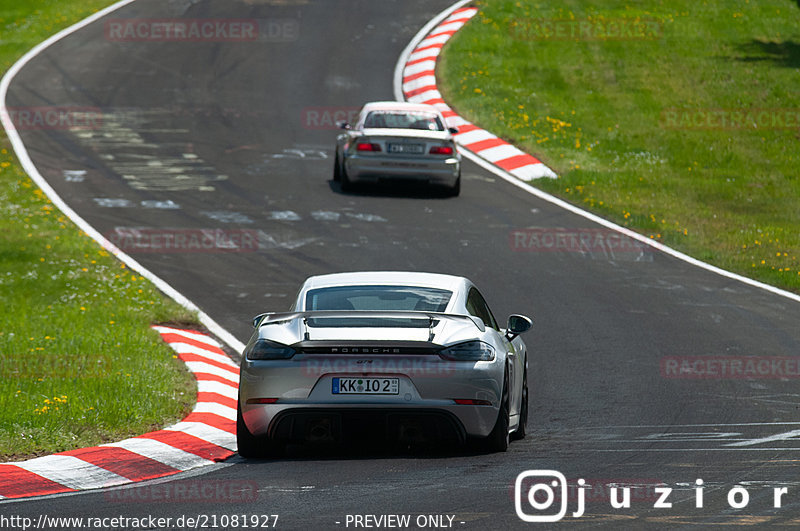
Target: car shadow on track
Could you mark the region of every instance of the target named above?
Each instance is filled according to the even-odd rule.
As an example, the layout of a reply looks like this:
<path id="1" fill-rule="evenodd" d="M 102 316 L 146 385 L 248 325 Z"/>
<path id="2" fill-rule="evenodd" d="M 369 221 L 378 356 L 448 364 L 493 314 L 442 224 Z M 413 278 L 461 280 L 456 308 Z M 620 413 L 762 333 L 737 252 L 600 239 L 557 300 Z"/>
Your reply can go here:
<path id="1" fill-rule="evenodd" d="M 347 191 L 342 190 L 340 183 L 332 180 L 327 181 L 332 192 L 342 195 L 351 196 L 374 197 L 389 197 L 423 199 L 458 199 L 450 194 L 448 189 L 444 187 L 439 187 L 422 184 L 396 182 L 374 184 L 370 183 L 360 184 Z"/>
<path id="2" fill-rule="evenodd" d="M 244 462 L 251 462 L 321 460 L 365 460 L 406 458 L 427 459 L 458 458 L 478 456 L 487 454 L 483 447 L 476 442 L 471 441 L 465 444 L 457 445 L 436 444 L 414 445 L 402 445 L 385 443 L 379 444 L 352 444 L 344 445 L 338 444 L 310 443 L 288 444 L 280 456 L 264 457 L 242 458 L 237 455 L 234 460 Z"/>

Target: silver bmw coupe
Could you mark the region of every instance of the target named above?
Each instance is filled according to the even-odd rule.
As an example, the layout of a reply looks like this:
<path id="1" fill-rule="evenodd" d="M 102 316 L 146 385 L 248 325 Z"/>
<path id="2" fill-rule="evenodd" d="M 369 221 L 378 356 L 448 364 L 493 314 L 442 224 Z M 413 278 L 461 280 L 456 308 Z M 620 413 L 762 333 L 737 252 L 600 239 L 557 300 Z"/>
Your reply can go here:
<path id="1" fill-rule="evenodd" d="M 528 412 L 527 349 L 519 335 L 532 327 L 530 318 L 511 314 L 504 329 L 499 326 L 480 292 L 466 277 L 414 272 L 355 272 L 314 276 L 305 281 L 289 313 L 265 313 L 254 318 L 255 331 L 244 350 L 241 364 L 237 424 L 238 451 L 244 457 L 280 455 L 287 442 L 347 443 L 377 440 L 411 446 L 432 443 L 457 445 L 476 438 L 489 451 L 506 451 L 510 438 L 524 438 Z"/>
<path id="2" fill-rule="evenodd" d="M 355 184 L 363 182 L 397 181 L 416 182 L 442 186 L 453 196 L 459 195 L 461 182 L 461 159 L 452 136 L 458 129 L 446 127 L 444 119 L 438 109 L 431 105 L 396 102 L 371 102 L 363 107 L 355 124 L 344 123 L 338 124 L 345 131 L 337 139 L 334 161 L 334 181 L 339 182 L 342 189 L 347 191 Z"/>

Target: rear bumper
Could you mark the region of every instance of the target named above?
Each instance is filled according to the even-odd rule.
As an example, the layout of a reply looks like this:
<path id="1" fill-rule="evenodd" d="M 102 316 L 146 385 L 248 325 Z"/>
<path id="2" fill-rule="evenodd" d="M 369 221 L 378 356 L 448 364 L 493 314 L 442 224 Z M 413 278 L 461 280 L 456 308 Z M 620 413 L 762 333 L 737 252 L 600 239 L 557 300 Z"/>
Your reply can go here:
<path id="1" fill-rule="evenodd" d="M 302 418 L 306 411 L 316 415 L 323 411 L 341 419 L 329 421 L 346 429 L 349 425 L 347 418 L 368 415 L 383 426 L 378 430 L 392 432 L 396 417 L 406 415 L 455 419 L 460 427 L 456 431 L 464 433 L 466 437 L 485 437 L 491 432 L 499 412 L 505 363 L 499 359 L 477 362 L 451 362 L 436 356 L 414 355 L 382 355 L 365 358 L 349 355 L 324 355 L 298 354 L 289 360 L 243 361 L 240 372 L 239 398 L 244 423 L 254 436 L 286 435 L 286 429 L 293 438 L 295 428 L 278 427 L 282 417 Z M 390 395 L 333 394 L 333 377 L 386 377 L 399 379 L 398 393 Z M 476 399 L 486 404 L 458 404 L 454 399 Z M 257 403 L 263 399 L 275 400 L 271 403 Z M 358 364 L 368 360 L 370 364 Z"/>
<path id="2" fill-rule="evenodd" d="M 456 157 L 450 157 L 438 159 L 432 158 L 390 157 L 352 155 L 345 160 L 345 166 L 349 180 L 354 183 L 365 182 L 377 182 L 383 180 L 401 180 L 411 182 L 419 182 L 440 185 L 453 186 L 460 175 L 460 160 Z"/>

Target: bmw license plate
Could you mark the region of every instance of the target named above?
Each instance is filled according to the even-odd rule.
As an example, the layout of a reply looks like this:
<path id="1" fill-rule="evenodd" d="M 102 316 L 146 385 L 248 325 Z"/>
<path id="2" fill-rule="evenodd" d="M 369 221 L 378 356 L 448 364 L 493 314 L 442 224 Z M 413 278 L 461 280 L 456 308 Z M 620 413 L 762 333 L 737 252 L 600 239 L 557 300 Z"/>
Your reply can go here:
<path id="1" fill-rule="evenodd" d="M 399 378 L 341 378 L 337 377 L 332 379 L 332 394 L 361 394 L 384 395 L 395 395 L 399 394 Z"/>
<path id="2" fill-rule="evenodd" d="M 391 143 L 387 146 L 389 153 L 401 153 L 418 154 L 422 154 L 424 150 L 424 146 L 421 144 L 409 144 L 395 143 Z"/>

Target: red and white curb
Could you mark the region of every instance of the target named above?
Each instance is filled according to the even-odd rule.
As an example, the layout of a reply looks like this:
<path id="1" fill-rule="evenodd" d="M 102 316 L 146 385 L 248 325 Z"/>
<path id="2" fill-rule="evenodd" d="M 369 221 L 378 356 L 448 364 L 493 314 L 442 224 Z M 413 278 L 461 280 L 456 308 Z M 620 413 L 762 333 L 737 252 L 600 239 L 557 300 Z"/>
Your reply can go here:
<path id="1" fill-rule="evenodd" d="M 232 456 L 236 452 L 235 431 L 239 368 L 223 351 L 218 343 L 208 335 L 193 331 L 160 326 L 153 326 L 192 372 L 197 381 L 197 402 L 192 412 L 180 422 L 164 429 L 117 442 L 40 457 L 21 462 L 0 464 L 0 498 L 20 498 L 115 486 L 167 476 L 195 468 L 210 465 Z"/>
<path id="2" fill-rule="evenodd" d="M 446 120 L 448 126 L 458 128 L 458 133 L 453 136 L 461 147 L 518 178 L 526 181 L 544 177 L 555 178 L 556 174 L 542 162 L 489 132 L 467 121 L 457 114 L 446 104 L 437 88 L 435 73 L 437 59 L 445 43 L 468 21 L 479 11 L 475 7 L 462 7 L 454 11 L 445 18 L 418 43 L 408 56 L 402 71 L 402 90 L 404 98 L 409 102 L 430 104 L 438 108 Z"/>

